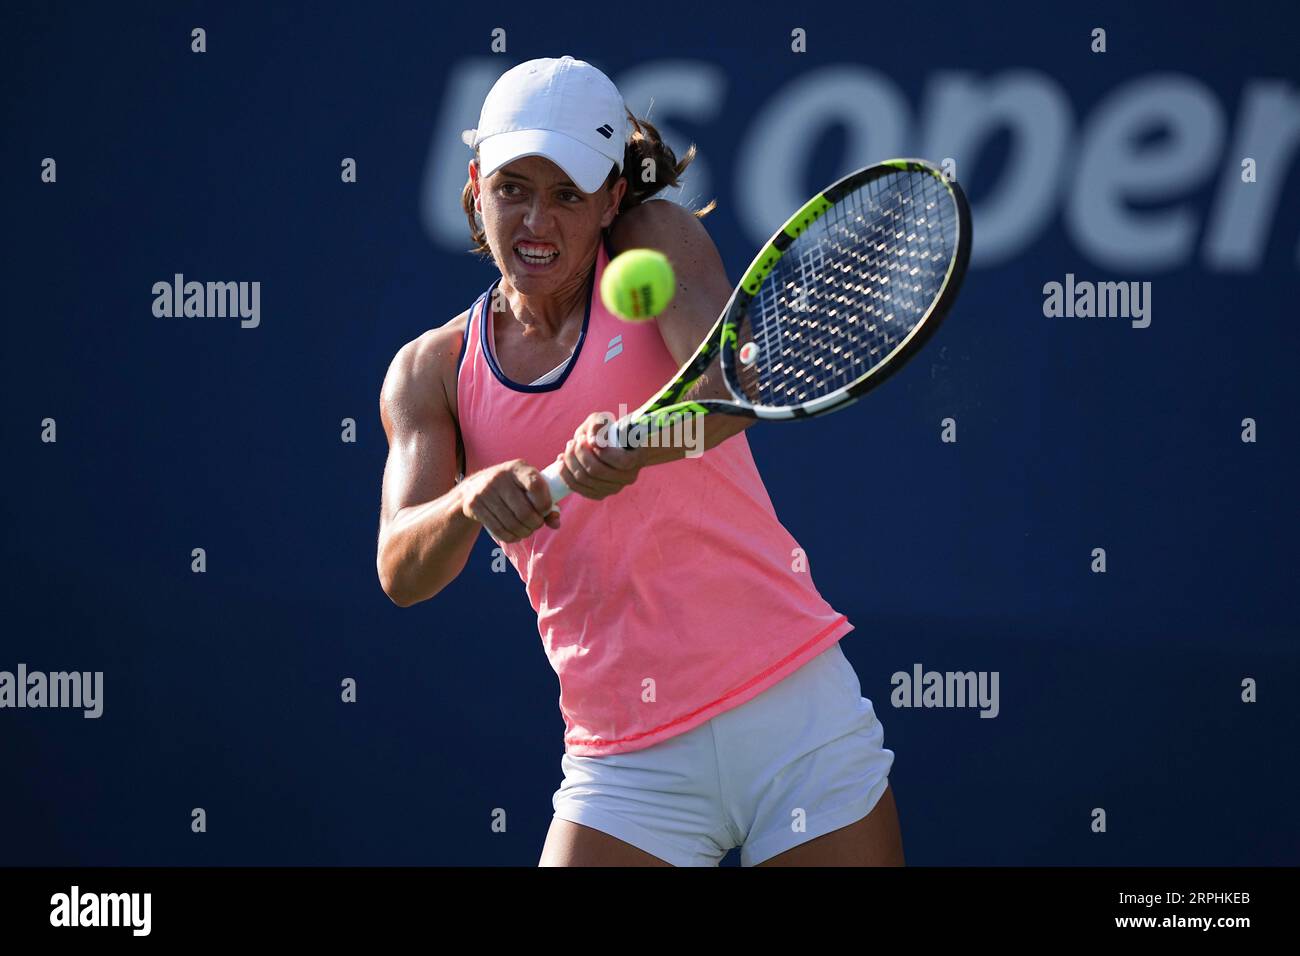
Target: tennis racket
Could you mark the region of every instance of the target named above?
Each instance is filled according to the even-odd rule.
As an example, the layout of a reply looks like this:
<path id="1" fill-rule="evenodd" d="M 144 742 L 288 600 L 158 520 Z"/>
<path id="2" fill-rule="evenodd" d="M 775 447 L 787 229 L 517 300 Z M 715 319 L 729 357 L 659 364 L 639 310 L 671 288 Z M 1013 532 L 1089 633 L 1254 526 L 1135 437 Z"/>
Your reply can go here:
<path id="1" fill-rule="evenodd" d="M 756 255 L 700 349 L 659 393 L 634 412 L 607 427 L 604 440 L 628 448 L 649 429 L 669 427 L 677 416 L 722 413 L 776 421 L 811 417 L 842 409 L 888 378 L 925 344 L 951 306 L 967 269 L 971 242 L 970 213 L 962 188 L 924 160 L 899 159 L 864 167 L 829 186 L 792 215 Z M 720 352 L 725 383 L 734 400 L 681 400 Z M 557 460 L 542 471 L 555 503 L 570 493 Z"/>

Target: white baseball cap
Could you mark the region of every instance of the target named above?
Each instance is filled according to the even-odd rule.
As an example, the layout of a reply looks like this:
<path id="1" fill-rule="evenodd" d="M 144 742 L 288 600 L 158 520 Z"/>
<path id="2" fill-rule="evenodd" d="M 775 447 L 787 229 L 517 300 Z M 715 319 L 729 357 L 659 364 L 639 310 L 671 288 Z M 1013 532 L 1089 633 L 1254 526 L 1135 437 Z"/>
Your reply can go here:
<path id="1" fill-rule="evenodd" d="M 498 79 L 485 99 L 477 128 L 463 131 L 462 141 L 479 151 L 480 173 L 485 178 L 519 157 L 541 155 L 558 165 L 582 191 L 593 194 L 603 185 L 614 164 L 622 172 L 625 147 L 631 132 L 624 100 L 614 84 L 600 69 L 566 54 L 559 58 L 542 58 L 524 62 L 507 71 Z"/>

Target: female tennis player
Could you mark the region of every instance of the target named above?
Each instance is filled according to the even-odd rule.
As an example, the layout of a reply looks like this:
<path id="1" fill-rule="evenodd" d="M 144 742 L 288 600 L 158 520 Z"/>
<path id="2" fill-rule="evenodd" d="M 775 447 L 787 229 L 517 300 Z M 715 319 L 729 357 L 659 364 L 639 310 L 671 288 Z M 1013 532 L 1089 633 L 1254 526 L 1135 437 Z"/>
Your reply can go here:
<path id="1" fill-rule="evenodd" d="M 816 591 L 797 543 L 778 520 L 743 434 L 751 419 L 705 415 L 703 454 L 663 445 L 622 450 L 599 440 L 600 427 L 615 414 L 638 407 L 670 380 L 711 329 L 732 288 L 700 213 L 651 196 L 680 179 L 695 147 L 679 162 L 651 124 L 632 115 L 614 84 L 591 64 L 566 56 L 528 61 L 504 73 L 485 98 L 478 127 L 463 134 L 473 151 L 462 199 L 476 253 L 489 257 L 501 274 L 467 311 L 401 348 L 381 389 L 381 414 L 390 448 L 384 475 L 377 566 L 383 590 L 402 608 L 428 600 L 463 571 L 481 527 L 498 543 L 523 579 L 550 663 L 558 675 L 565 728 L 562 778 L 540 865 L 715 865 L 734 847 L 749 865 L 903 865 L 901 835 L 888 777 L 894 754 L 883 746 L 883 729 L 838 641 L 854 627 Z M 597 289 L 607 262 L 626 248 L 660 249 L 673 265 L 679 285 L 669 308 L 651 322 L 625 323 L 604 309 Z M 540 470 L 558 457 L 572 494 L 556 514 Z M 727 397 L 721 375 L 710 374 L 694 387 L 696 397 Z"/>

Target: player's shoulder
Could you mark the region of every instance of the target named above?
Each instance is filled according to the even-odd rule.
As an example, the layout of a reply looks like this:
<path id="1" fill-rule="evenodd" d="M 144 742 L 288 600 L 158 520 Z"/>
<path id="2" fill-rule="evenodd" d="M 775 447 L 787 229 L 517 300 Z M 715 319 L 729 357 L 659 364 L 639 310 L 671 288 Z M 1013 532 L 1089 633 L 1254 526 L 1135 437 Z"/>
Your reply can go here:
<path id="1" fill-rule="evenodd" d="M 414 399 L 429 400 L 441 396 L 450 403 L 449 396 L 454 395 L 457 372 L 472 306 L 439 327 L 432 328 L 404 344 L 397 352 L 391 362 L 384 383 L 381 398 L 386 402 L 400 401 L 406 404 Z"/>
<path id="2" fill-rule="evenodd" d="M 704 225 L 692 210 L 668 199 L 649 199 L 619 214 L 611 230 L 611 245 L 618 251 L 646 246 L 657 248 L 679 241 L 688 241 L 706 230 Z"/>

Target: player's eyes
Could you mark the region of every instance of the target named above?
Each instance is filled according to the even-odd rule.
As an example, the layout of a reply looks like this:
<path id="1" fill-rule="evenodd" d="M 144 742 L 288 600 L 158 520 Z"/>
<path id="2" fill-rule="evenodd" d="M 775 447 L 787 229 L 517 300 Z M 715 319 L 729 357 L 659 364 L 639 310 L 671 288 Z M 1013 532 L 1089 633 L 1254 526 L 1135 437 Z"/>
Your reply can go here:
<path id="1" fill-rule="evenodd" d="M 508 182 L 501 185 L 497 190 L 501 195 L 509 197 L 514 197 L 523 192 L 518 184 Z M 563 190 L 559 195 L 563 202 L 567 204 L 576 204 L 583 201 L 583 195 L 572 190 Z"/>

